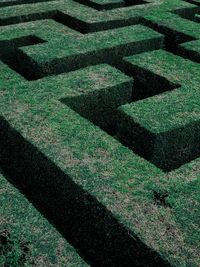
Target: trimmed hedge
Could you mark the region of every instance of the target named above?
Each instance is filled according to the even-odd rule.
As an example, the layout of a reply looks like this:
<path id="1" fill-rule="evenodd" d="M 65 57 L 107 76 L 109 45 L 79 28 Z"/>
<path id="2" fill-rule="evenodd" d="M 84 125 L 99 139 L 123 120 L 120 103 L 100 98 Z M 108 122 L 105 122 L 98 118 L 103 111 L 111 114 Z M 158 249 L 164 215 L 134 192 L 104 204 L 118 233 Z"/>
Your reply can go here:
<path id="1" fill-rule="evenodd" d="M 199 52 L 198 45 L 200 37 L 199 22 L 195 17 L 200 8 L 198 1 L 187 2 L 179 0 L 153 1 L 147 0 L 144 5 L 132 5 L 128 2 L 126 7 L 100 11 L 72 0 L 20 4 L 0 9 L 0 167 L 8 180 L 23 193 L 79 253 L 90 266 L 200 266 L 200 261 L 197 246 L 199 242 L 198 220 L 199 216 L 199 138 Z M 83 264 L 81 259 L 73 252 L 72 262 Z M 51 258 L 54 243 L 47 250 Z M 56 259 L 62 267 L 62 256 Z"/>

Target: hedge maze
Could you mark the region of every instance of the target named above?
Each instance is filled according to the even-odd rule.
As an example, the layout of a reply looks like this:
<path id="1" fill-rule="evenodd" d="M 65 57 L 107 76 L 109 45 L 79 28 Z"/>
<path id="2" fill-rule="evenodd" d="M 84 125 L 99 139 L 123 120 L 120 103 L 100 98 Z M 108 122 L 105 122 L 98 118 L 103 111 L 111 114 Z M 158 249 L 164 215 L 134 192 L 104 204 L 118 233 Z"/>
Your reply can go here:
<path id="1" fill-rule="evenodd" d="M 31 0 L 0 0 L 0 170 L 5 177 L 26 196 L 31 203 L 50 221 L 66 240 L 65 249 L 72 251 L 69 262 L 50 262 L 56 266 L 199 266 L 200 216 L 199 207 L 200 183 L 200 50 L 200 0 L 135 0 L 61 0 L 57 1 Z M 38 215 L 28 216 L 28 212 L 35 214 L 31 206 L 31 211 L 25 211 L 15 219 L 20 221 L 20 216 L 26 216 L 30 219 Z M 41 232 L 46 232 L 49 226 L 45 226 Z M 1 188 L 5 188 L 5 182 L 1 182 Z M 26 201 L 20 194 L 20 201 Z"/>
<path id="2" fill-rule="evenodd" d="M 0 266 L 73 266 L 84 267 L 89 265 L 78 255 L 75 249 L 71 246 L 65 240 L 47 221 L 20 192 L 1 175 L 0 176 L 0 199 L 1 203 L 0 212 Z"/>

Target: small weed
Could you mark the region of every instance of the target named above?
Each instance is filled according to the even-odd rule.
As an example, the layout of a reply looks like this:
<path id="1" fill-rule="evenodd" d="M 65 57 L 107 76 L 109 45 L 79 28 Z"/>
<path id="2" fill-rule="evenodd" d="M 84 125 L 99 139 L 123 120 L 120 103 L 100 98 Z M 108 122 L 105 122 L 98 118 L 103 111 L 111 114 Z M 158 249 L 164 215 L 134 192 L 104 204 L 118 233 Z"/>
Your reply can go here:
<path id="1" fill-rule="evenodd" d="M 158 192 L 154 191 L 153 196 L 154 194 L 153 198 L 154 200 L 154 204 L 165 207 L 170 207 L 171 209 L 171 205 L 168 203 L 167 199 L 168 195 L 168 193 L 162 192 Z"/>

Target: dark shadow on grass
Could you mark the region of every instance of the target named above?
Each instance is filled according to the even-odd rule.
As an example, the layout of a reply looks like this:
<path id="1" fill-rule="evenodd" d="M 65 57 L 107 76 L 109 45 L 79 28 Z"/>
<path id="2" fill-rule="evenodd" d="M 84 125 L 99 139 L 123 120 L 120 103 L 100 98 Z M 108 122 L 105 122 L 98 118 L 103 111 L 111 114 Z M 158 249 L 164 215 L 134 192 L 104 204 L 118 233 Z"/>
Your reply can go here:
<path id="1" fill-rule="evenodd" d="M 43 40 L 34 35 L 27 35 L 29 36 L 25 36 L 7 41 L 8 40 L 2 41 L 0 41 L 0 59 L 3 63 L 8 65 L 11 69 L 15 71 L 29 81 L 38 79 L 40 78 L 40 74 L 36 71 L 36 68 L 34 64 L 28 56 L 20 50 L 19 51 L 18 47 L 35 45 L 47 42 Z"/>
<path id="2" fill-rule="evenodd" d="M 0 166 L 8 180 L 24 193 L 27 197 L 63 235 L 78 251 L 81 256 L 90 264 L 93 266 L 169 266 L 159 255 L 144 244 L 140 239 L 119 223 L 107 209 L 92 196 L 73 181 L 71 177 L 62 172 L 59 168 L 19 134 L 16 130 L 12 128 L 4 118 L 0 116 Z"/>
<path id="3" fill-rule="evenodd" d="M 144 18 L 141 19 L 141 24 L 150 28 L 164 35 L 164 45 L 163 49 L 173 54 L 192 61 L 195 62 L 199 63 L 200 61 L 200 53 L 197 51 L 192 51 L 182 46 L 181 45 L 188 42 L 195 41 L 198 39 L 192 36 L 192 30 L 191 32 L 191 36 L 177 31 L 169 28 L 167 26 L 163 26 Z M 188 9 L 184 9 L 176 10 L 175 12 L 171 12 L 178 15 L 183 18 L 191 19 L 192 21 L 192 13 L 194 16 L 194 10 L 197 10 L 197 8 L 186 8 Z"/>
<path id="4" fill-rule="evenodd" d="M 119 2 L 112 2 L 105 4 L 94 3 L 96 2 L 95 1 L 87 0 L 73 0 L 76 2 L 84 5 L 95 9 L 99 11 L 103 11 L 110 10 L 118 8 L 122 8 L 132 6 L 140 5 L 144 4 L 148 4 L 149 3 L 143 0 L 126 0 Z"/>

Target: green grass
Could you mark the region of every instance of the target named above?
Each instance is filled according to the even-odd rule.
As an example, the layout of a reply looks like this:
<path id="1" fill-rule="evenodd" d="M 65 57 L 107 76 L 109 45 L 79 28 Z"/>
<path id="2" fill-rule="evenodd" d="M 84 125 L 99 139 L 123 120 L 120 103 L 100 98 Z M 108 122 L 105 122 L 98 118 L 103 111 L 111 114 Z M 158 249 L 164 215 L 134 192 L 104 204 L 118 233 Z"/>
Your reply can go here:
<path id="1" fill-rule="evenodd" d="M 0 211 L 0 266 L 10 266 L 10 267 L 27 266 L 88 266 L 80 257 L 73 247 L 68 244 L 64 238 L 57 232 L 53 226 L 48 223 L 48 222 L 24 196 L 0 174 L 0 200 L 1 204 Z"/>
<path id="2" fill-rule="evenodd" d="M 159 34 L 143 26 L 137 25 L 103 32 L 93 33 L 90 35 L 84 37 L 80 37 L 78 40 L 68 36 L 63 38 L 60 37 L 60 41 L 58 44 L 57 39 L 44 44 L 40 44 L 29 47 L 20 48 L 27 58 L 27 55 L 29 61 L 33 62 L 33 68 L 36 64 L 37 71 L 42 75 L 65 72 L 87 66 L 87 65 L 109 62 L 114 62 L 122 56 L 157 48 L 162 47 L 162 36 Z"/>
<path id="3" fill-rule="evenodd" d="M 162 50 L 157 50 L 152 52 L 144 53 L 126 58 L 125 61 L 129 64 L 131 68 L 138 70 L 138 79 L 141 79 L 146 86 L 145 91 L 150 81 L 152 84 L 152 88 L 160 88 L 164 87 L 165 93 L 156 95 L 152 97 L 126 105 L 120 108 L 120 113 L 121 129 L 119 132 L 123 139 L 130 140 L 130 146 L 142 151 L 141 153 L 150 160 L 162 168 L 175 168 L 194 158 L 199 156 L 199 134 L 200 112 L 199 89 L 198 85 L 200 80 L 200 76 L 193 77 L 195 73 L 199 73 L 200 69 L 198 64 L 188 61 Z M 179 89 L 170 90 L 170 84 L 166 88 L 163 82 L 157 85 L 157 80 L 153 77 L 148 79 L 148 72 L 163 78 L 169 81 L 171 85 L 174 84 Z M 146 144 L 143 145 L 144 140 L 146 140 Z"/>
<path id="4" fill-rule="evenodd" d="M 0 112 L 0 166 L 6 175 L 55 227 L 62 234 L 63 239 L 30 204 L 30 211 L 26 215 L 22 209 L 16 211 L 14 200 L 8 204 L 9 192 L 5 197 L 3 214 L 11 219 L 16 217 L 16 228 L 12 223 L 7 227 L 18 244 L 18 249 L 12 248 L 14 259 L 23 252 L 19 244 L 23 240 L 29 248 L 27 259 L 33 261 L 41 257 L 56 266 L 71 266 L 67 259 L 77 266 L 85 264 L 66 242 L 70 241 L 92 266 L 199 266 L 200 262 L 198 245 L 200 240 L 199 225 L 199 180 L 200 176 L 199 159 L 199 67 L 199 22 L 191 19 L 199 11 L 199 6 L 179 0 L 153 1 L 143 5 L 136 5 L 108 10 L 103 12 L 71 0 L 62 0 L 49 3 L 38 3 L 0 8 Z M 55 252 L 60 243 L 67 247 L 57 257 Z M 3 189 L 10 186 L 3 177 L 1 183 Z M 29 203 L 21 194 L 16 191 L 21 201 Z M 50 232 L 48 235 L 43 237 L 40 232 Z M 19 228 L 25 220 L 24 230 Z M 23 235 L 30 227 L 32 231 Z M 11 207 L 7 214 L 7 204 Z M 49 244 L 44 249 L 43 242 Z M 41 223 L 34 225 L 40 219 Z"/>

